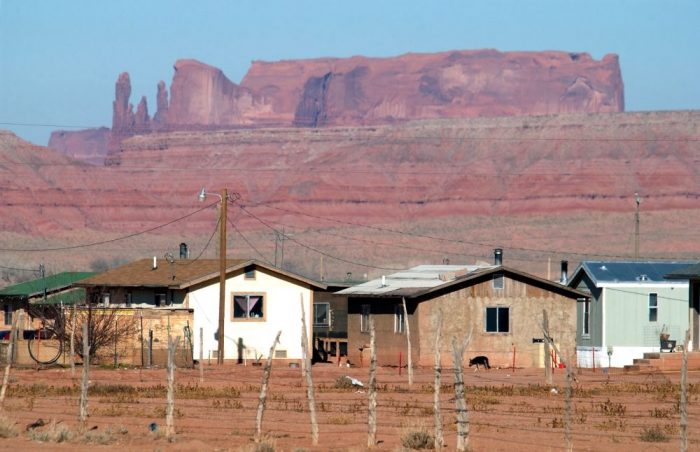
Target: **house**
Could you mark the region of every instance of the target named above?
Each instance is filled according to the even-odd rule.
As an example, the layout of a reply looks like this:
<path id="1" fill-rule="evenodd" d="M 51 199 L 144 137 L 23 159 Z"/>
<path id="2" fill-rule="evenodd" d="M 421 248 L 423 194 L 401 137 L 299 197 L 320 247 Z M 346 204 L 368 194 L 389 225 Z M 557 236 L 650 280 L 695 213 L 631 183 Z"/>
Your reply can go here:
<path id="1" fill-rule="evenodd" d="M 665 275 L 688 266 L 691 262 L 611 261 L 584 261 L 577 268 L 570 279 L 569 286 L 590 295 L 589 301 L 579 304 L 577 316 L 576 342 L 579 367 L 621 367 L 632 364 L 635 358 L 642 358 L 645 352 L 660 352 L 660 334 L 666 332 L 674 340 L 680 339 L 688 325 L 688 281 L 666 279 Z"/>
<path id="2" fill-rule="evenodd" d="M 379 365 L 397 365 L 406 363 L 407 342 L 403 306 L 405 300 L 411 338 L 413 363 L 430 367 L 434 363 L 435 319 L 438 311 L 442 311 L 443 325 L 440 351 L 444 363 L 452 361 L 451 341 L 453 337 L 460 339 L 472 332 L 471 340 L 465 352 L 467 356 L 487 355 L 493 366 L 543 367 L 544 363 L 544 351 L 542 325 L 543 310 L 547 310 L 550 333 L 563 354 L 572 355 L 575 350 L 576 305 L 586 295 L 570 288 L 502 265 L 501 251 L 497 250 L 495 265 L 422 265 L 337 292 L 348 297 L 348 354 L 350 361 L 356 364 L 367 364 L 369 337 L 369 317 L 375 318 L 377 357 Z"/>
<path id="3" fill-rule="evenodd" d="M 304 306 L 309 345 L 311 344 L 313 326 L 331 325 L 332 309 L 326 294 L 339 287 L 327 285 L 255 260 L 243 259 L 228 259 L 226 268 L 224 346 L 225 359 L 241 362 L 266 358 L 278 330 L 282 332 L 274 357 L 278 359 L 297 360 L 301 358 L 301 301 Z M 203 359 L 216 359 L 218 348 L 219 295 L 219 259 L 173 260 L 158 260 L 154 258 L 136 261 L 94 276 L 78 283 L 88 290 L 88 296 L 104 305 L 164 311 L 187 310 L 191 317 L 184 325 L 166 325 L 170 332 L 188 338 L 195 359 L 199 358 L 201 349 Z M 156 333 L 161 341 L 166 341 L 167 334 L 161 322 Z M 313 307 L 318 298 L 318 307 Z"/>
<path id="4" fill-rule="evenodd" d="M 700 342 L 700 263 L 694 263 L 694 264 L 675 270 L 665 276 L 666 279 L 673 280 L 682 280 L 688 283 L 688 298 L 689 302 L 688 317 L 688 328 L 690 331 L 690 337 L 688 347 L 688 351 L 698 350 Z M 680 335 L 676 336 L 679 343 L 685 340 L 684 331 L 680 331 Z"/>
<path id="5" fill-rule="evenodd" d="M 24 316 L 23 324 L 19 326 L 19 330 L 32 328 L 38 317 L 42 317 L 43 312 L 47 306 L 56 305 L 61 305 L 65 306 L 83 302 L 85 298 L 85 290 L 72 287 L 75 282 L 94 275 L 94 272 L 64 272 L 44 277 L 6 287 L 0 290 L 0 305 L 3 315 L 1 330 L 9 330 L 18 310 L 28 312 L 32 316 Z"/>

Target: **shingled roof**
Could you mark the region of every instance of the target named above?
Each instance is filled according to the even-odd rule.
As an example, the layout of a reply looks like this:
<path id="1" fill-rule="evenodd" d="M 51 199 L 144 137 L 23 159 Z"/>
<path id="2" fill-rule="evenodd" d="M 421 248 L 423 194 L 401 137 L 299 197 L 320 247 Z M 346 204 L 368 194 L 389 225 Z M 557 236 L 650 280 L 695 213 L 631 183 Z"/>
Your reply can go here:
<path id="1" fill-rule="evenodd" d="M 199 283 L 218 278 L 220 261 L 216 259 L 178 260 L 171 262 L 159 259 L 156 266 L 153 265 L 153 259 L 141 259 L 107 271 L 81 281 L 74 286 L 83 287 L 166 287 L 172 289 L 183 289 Z M 305 283 L 318 288 L 327 289 L 326 285 L 299 275 L 250 259 L 227 259 L 226 274 L 250 267 L 258 267 Z"/>

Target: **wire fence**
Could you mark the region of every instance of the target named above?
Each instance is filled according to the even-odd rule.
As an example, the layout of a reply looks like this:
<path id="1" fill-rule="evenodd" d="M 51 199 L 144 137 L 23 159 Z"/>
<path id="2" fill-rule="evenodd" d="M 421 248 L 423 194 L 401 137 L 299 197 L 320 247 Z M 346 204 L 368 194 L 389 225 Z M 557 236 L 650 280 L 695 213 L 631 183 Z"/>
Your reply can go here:
<path id="1" fill-rule="evenodd" d="M 12 370 L 3 407 L 4 422 L 12 423 L 19 434 L 13 441 L 30 441 L 51 436 L 50 429 L 63 428 L 77 433 L 72 440 L 95 441 L 116 446 L 147 447 L 166 441 L 167 368 L 112 369 L 94 366 L 89 369 L 88 416 L 84 431 L 93 432 L 90 440 L 78 435 L 81 375 L 64 368 Z M 641 374 L 605 373 L 580 370 L 574 385 L 571 428 L 574 450 L 619 450 L 622 444 L 639 450 L 650 447 L 650 441 L 663 443 L 662 449 L 677 448 L 679 431 L 679 374 Z M 313 447 L 306 387 L 301 370 L 276 361 L 272 368 L 262 429 L 266 440 L 278 450 L 342 450 L 364 448 L 368 440 L 368 368 L 348 368 L 326 363 L 313 366 L 316 414 L 319 432 L 319 446 Z M 564 373 L 555 373 L 553 385 L 545 385 L 543 369 L 493 369 L 474 372 L 468 367 L 464 373 L 470 425 L 469 440 L 473 450 L 497 450 L 504 449 L 541 450 L 544 444 L 553 450 L 564 449 Z M 221 366 L 204 364 L 203 374 L 199 369 L 179 368 L 174 371 L 174 441 L 208 448 L 253 449 L 263 367 L 228 364 Z M 377 449 L 394 451 L 413 432 L 433 433 L 433 369 L 415 368 L 413 384 L 409 386 L 405 369 L 382 367 L 377 372 Z M 454 370 L 448 366 L 442 369 L 440 409 L 446 448 L 454 450 L 456 440 Z M 692 427 L 700 416 L 696 403 L 700 395 L 699 374 L 689 373 L 689 443 L 700 444 L 700 432 Z"/>

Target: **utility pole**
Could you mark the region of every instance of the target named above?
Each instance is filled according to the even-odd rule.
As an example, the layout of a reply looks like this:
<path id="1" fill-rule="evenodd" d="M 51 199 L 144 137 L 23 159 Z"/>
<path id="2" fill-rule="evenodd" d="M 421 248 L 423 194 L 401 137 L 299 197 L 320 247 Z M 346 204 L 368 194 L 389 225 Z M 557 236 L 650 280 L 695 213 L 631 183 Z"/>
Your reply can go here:
<path id="1" fill-rule="evenodd" d="M 219 258 L 219 286 L 220 291 L 219 296 L 219 311 L 218 334 L 217 364 L 222 365 L 224 361 L 224 341 L 225 319 L 226 291 L 225 285 L 226 281 L 226 254 L 227 242 L 226 238 L 227 210 L 228 193 L 226 188 L 221 190 L 220 213 L 220 235 Z"/>
<path id="2" fill-rule="evenodd" d="M 635 210 L 635 250 L 634 254 L 635 260 L 639 260 L 639 236 L 640 216 L 639 209 L 641 200 L 639 194 L 635 191 L 636 212 Z"/>
<path id="3" fill-rule="evenodd" d="M 219 222 L 219 296 L 218 343 L 217 354 L 217 364 L 222 365 L 224 361 L 225 313 L 226 299 L 226 252 L 227 242 L 226 238 L 227 218 L 227 204 L 230 199 L 226 188 L 222 188 L 221 194 L 212 193 L 220 197 Z M 200 202 L 204 201 L 209 193 L 203 187 L 199 193 L 198 197 Z"/>

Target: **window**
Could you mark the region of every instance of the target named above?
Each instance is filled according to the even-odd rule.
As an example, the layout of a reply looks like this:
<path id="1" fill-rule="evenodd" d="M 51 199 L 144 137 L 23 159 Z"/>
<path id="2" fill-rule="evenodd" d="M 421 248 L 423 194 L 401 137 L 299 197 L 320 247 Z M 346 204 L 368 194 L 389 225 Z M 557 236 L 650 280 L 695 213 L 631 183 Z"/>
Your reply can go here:
<path id="1" fill-rule="evenodd" d="M 256 273 L 255 268 L 251 267 L 247 267 L 245 270 L 244 278 L 247 279 L 255 279 L 256 277 Z"/>
<path id="2" fill-rule="evenodd" d="M 648 306 L 649 308 L 649 322 L 656 322 L 658 317 L 658 298 L 656 293 L 650 293 L 649 296 Z"/>
<path id="3" fill-rule="evenodd" d="M 494 290 L 495 289 L 503 289 L 504 287 L 503 275 L 501 274 L 494 274 L 493 277 L 492 282 Z"/>
<path id="4" fill-rule="evenodd" d="M 319 327 L 330 327 L 330 303 L 314 303 L 314 326 Z"/>
<path id="5" fill-rule="evenodd" d="M 394 317 L 394 333 L 404 333 L 405 329 L 405 319 L 403 307 L 403 304 L 395 304 L 394 307 L 395 314 Z"/>
<path id="6" fill-rule="evenodd" d="M 361 332 L 369 332 L 369 325 L 370 309 L 370 305 L 368 304 L 363 304 L 361 307 L 361 323 L 360 328 Z"/>
<path id="7" fill-rule="evenodd" d="M 10 325 L 12 324 L 12 320 L 13 314 L 12 305 L 8 303 L 7 303 L 3 305 L 4 315 L 4 321 L 5 325 Z"/>
<path id="8" fill-rule="evenodd" d="M 249 319 L 260 320 L 264 319 L 264 294 L 237 294 L 233 296 L 233 319 L 238 320 Z"/>
<path id="9" fill-rule="evenodd" d="M 509 332 L 509 307 L 486 307 L 486 332 L 493 332 L 497 333 L 502 332 L 502 333 Z"/>
<path id="10" fill-rule="evenodd" d="M 154 295 L 154 303 L 156 307 L 164 306 L 166 303 L 166 293 L 164 292 L 156 292 Z"/>
<path id="11" fill-rule="evenodd" d="M 590 299 L 585 299 L 583 303 L 583 318 L 582 333 L 585 337 L 590 335 Z"/>

